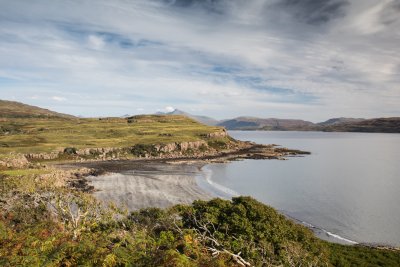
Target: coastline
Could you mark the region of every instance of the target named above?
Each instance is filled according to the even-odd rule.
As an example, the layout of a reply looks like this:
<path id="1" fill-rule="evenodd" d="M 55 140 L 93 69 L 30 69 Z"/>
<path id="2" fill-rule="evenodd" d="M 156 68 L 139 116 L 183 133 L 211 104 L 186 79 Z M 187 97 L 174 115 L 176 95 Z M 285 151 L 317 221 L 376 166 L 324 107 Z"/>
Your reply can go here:
<path id="1" fill-rule="evenodd" d="M 145 161 L 130 161 L 96 162 L 96 172 L 89 172 L 89 176 L 83 176 L 86 186 L 83 188 L 92 188 L 91 193 L 98 199 L 104 203 L 112 203 L 123 209 L 130 211 L 134 211 L 145 208 L 167 208 L 179 204 L 190 204 L 196 200 L 209 200 L 215 198 L 229 199 L 241 195 L 231 189 L 218 184 L 212 181 L 212 173 L 206 166 L 211 163 L 221 164 L 221 162 L 213 162 L 186 160 L 161 161 L 159 160 L 149 160 Z M 290 220 L 297 224 L 303 225 L 309 229 L 319 238 L 328 242 L 346 245 L 358 245 L 379 248 L 385 247 L 391 248 L 380 244 L 366 244 L 357 242 L 330 232 L 324 229 L 298 219 L 288 214 L 285 211 L 279 210 L 277 211 Z M 90 167 L 94 167 L 92 161 Z"/>
<path id="2" fill-rule="evenodd" d="M 178 204 L 190 204 L 195 200 L 207 200 L 217 197 L 228 199 L 239 194 L 235 192 L 227 192 L 226 188 L 218 188 L 204 171 L 209 163 L 226 163 L 231 161 L 247 159 L 283 159 L 305 153 L 296 153 L 291 150 L 281 149 L 278 155 L 271 153 L 271 146 L 252 144 L 251 148 L 229 152 L 225 152 L 215 155 L 200 157 L 160 158 L 147 158 L 128 160 L 91 161 L 60 164 L 56 166 L 66 169 L 80 167 L 96 170 L 88 176 L 82 175 L 80 184 L 85 184 L 84 188 L 91 188 L 94 196 L 102 201 L 112 202 L 130 211 L 151 207 L 166 208 Z M 372 247 L 376 248 L 397 249 L 394 247 L 381 244 L 359 243 L 337 235 L 317 226 L 312 225 L 292 217 L 283 211 L 279 212 L 296 223 L 307 227 L 319 238 L 329 242 L 350 245 Z M 212 187 L 217 187 L 217 191 L 227 193 L 224 195 L 215 193 Z M 208 189 L 200 185 L 201 181 L 209 184 Z M 263 153 L 262 149 L 267 149 L 267 153 Z M 281 151 L 290 151 L 283 155 Z M 182 172 L 180 168 L 187 168 Z M 116 190 L 120 194 L 113 194 Z"/>
<path id="3" fill-rule="evenodd" d="M 205 173 L 200 169 L 208 163 L 225 163 L 230 161 L 246 159 L 272 159 L 285 160 L 287 157 L 308 154 L 309 152 L 278 147 L 274 145 L 263 145 L 247 142 L 242 142 L 240 148 L 222 151 L 211 155 L 171 157 L 167 154 L 163 157 L 156 157 L 122 160 L 118 159 L 60 163 L 53 164 L 54 167 L 64 170 L 69 170 L 79 168 L 84 168 L 92 170 L 89 175 L 82 175 L 69 185 L 83 191 L 90 192 L 101 201 L 114 203 L 130 210 L 152 207 L 164 208 L 179 204 L 190 204 L 195 200 L 208 200 L 215 197 L 222 197 L 200 187 L 197 182 L 200 176 Z"/>
<path id="4" fill-rule="evenodd" d="M 148 162 L 145 164 L 137 166 L 133 169 L 117 172 L 107 173 L 97 176 L 91 176 L 87 177 L 88 184 L 94 188 L 93 195 L 98 199 L 104 202 L 117 204 L 120 207 L 129 211 L 133 211 L 141 209 L 154 207 L 159 208 L 167 208 L 179 204 L 190 204 L 196 200 L 211 200 L 213 196 L 200 188 L 197 184 L 194 176 L 201 175 L 200 167 L 196 164 L 172 164 L 153 162 Z"/>
<path id="5" fill-rule="evenodd" d="M 359 245 L 360 243 L 341 236 L 331 232 L 322 228 L 301 220 L 295 217 L 290 215 L 286 212 L 282 210 L 277 210 L 278 212 L 297 224 L 301 224 L 309 229 L 319 238 L 326 241 L 346 245 Z M 196 180 L 199 186 L 206 191 L 213 193 L 215 197 L 227 199 L 231 199 L 232 197 L 236 197 L 241 194 L 231 189 L 219 184 L 212 180 L 212 171 L 205 164 L 202 168 L 204 175 L 204 179 L 200 178 Z M 268 205 L 268 203 L 264 203 Z"/>

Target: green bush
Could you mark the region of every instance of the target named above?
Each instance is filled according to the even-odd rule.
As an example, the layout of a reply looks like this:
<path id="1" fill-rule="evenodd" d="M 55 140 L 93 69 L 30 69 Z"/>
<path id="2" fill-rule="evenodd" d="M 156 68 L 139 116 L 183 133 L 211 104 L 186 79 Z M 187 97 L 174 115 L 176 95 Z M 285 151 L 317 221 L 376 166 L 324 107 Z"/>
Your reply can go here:
<path id="1" fill-rule="evenodd" d="M 212 141 L 208 141 L 208 146 L 210 147 L 218 150 L 227 148 L 227 144 L 226 141 L 220 140 L 210 140 Z"/>
<path id="2" fill-rule="evenodd" d="M 206 226 L 208 232 L 220 243 L 220 247 L 228 250 L 236 254 L 241 253 L 240 255 L 254 264 L 258 266 L 264 265 L 279 264 L 289 265 L 294 262 L 296 266 L 301 265 L 324 266 L 327 262 L 327 252 L 319 240 L 307 229 L 291 222 L 271 208 L 249 197 L 237 197 L 231 201 L 216 199 L 209 201 L 195 201 L 191 207 L 181 207 L 180 212 L 184 228 L 195 229 L 202 232 Z"/>
<path id="3" fill-rule="evenodd" d="M 137 144 L 131 148 L 131 153 L 136 156 L 139 157 L 145 157 L 146 155 L 157 156 L 158 154 L 158 152 L 154 145 L 150 144 Z"/>
<path id="4" fill-rule="evenodd" d="M 68 147 L 64 149 L 64 154 L 71 155 L 76 155 L 77 153 L 77 149 L 74 147 Z"/>
<path id="5" fill-rule="evenodd" d="M 0 196 L 0 266 L 221 266 L 240 266 L 234 257 L 239 257 L 253 266 L 400 266 L 400 252 L 356 246 L 346 246 L 324 242 L 316 238 L 311 231 L 290 221 L 270 207 L 248 197 L 236 197 L 231 201 L 219 199 L 208 201 L 196 201 L 191 205 L 178 205 L 168 209 L 148 208 L 133 212 L 128 215 L 112 207 L 105 207 L 96 201 L 92 195 L 67 188 L 54 188 L 33 177 L 5 176 L 1 179 Z M 76 221 L 78 209 L 81 216 Z"/>

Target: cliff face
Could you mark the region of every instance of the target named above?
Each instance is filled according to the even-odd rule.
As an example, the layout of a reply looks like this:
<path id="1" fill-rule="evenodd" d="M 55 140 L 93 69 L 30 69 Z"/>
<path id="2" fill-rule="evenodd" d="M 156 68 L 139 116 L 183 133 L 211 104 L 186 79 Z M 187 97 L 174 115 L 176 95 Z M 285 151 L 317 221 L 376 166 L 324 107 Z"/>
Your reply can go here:
<path id="1" fill-rule="evenodd" d="M 225 129 L 221 129 L 223 130 L 216 132 L 207 134 L 207 136 L 205 137 L 212 139 L 219 138 L 223 138 L 228 137 L 228 134 Z"/>
<path id="2" fill-rule="evenodd" d="M 161 152 L 168 153 L 176 151 L 185 152 L 189 150 L 190 149 L 196 150 L 200 149 L 200 147 L 208 148 L 208 143 L 202 140 L 201 140 L 199 141 L 187 142 L 183 142 L 177 143 L 179 142 L 173 143 L 156 145 L 154 146 L 157 152 Z"/>
<path id="3" fill-rule="evenodd" d="M 62 149 L 49 153 L 29 153 L 24 155 L 23 158 L 30 161 L 41 161 L 62 159 L 81 160 L 79 161 L 92 160 L 115 160 L 122 159 L 145 158 L 175 158 L 187 156 L 204 156 L 208 154 L 211 155 L 218 151 L 214 148 L 209 146 L 208 141 L 219 140 L 228 137 L 228 135 L 224 128 L 219 131 L 207 134 L 201 137 L 206 139 L 194 141 L 148 144 L 138 144 L 128 147 L 116 147 L 86 148 L 78 149 L 71 147 Z M 227 143 L 232 141 L 220 141 L 222 142 L 226 142 L 226 148 L 231 147 Z"/>

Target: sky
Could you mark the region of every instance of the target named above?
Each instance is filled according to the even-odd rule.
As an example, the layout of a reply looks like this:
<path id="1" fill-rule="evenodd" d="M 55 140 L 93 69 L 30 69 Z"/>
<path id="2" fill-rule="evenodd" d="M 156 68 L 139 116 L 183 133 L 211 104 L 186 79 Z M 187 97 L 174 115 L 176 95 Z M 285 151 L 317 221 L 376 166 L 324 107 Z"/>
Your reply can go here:
<path id="1" fill-rule="evenodd" d="M 400 0 L 112 0 L 0 0 L 0 99 L 14 100 L 74 115 L 89 116 L 116 116 L 169 111 L 177 108 L 193 114 L 206 115 L 219 119 L 247 116 L 302 119 L 316 122 L 335 117 L 359 117 L 366 118 L 400 116 Z"/>

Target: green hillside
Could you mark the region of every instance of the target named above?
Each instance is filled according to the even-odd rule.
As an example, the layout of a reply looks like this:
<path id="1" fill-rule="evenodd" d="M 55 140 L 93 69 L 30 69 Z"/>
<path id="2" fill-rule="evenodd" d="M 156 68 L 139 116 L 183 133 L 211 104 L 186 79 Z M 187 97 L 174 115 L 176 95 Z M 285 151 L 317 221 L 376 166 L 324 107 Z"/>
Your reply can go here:
<path id="1" fill-rule="evenodd" d="M 65 114 L 59 113 L 45 109 L 29 105 L 17 102 L 4 100 L 0 100 L 0 118 L 74 118 L 74 116 Z"/>
<path id="2" fill-rule="evenodd" d="M 0 121 L 0 154 L 12 152 L 27 153 L 39 153 L 57 151 L 61 150 L 67 147 L 73 147 L 77 149 L 88 148 L 107 148 L 114 147 L 118 148 L 129 147 L 136 144 L 149 144 L 193 141 L 202 140 L 209 133 L 221 131 L 221 127 L 214 127 L 206 126 L 186 117 L 177 115 L 148 115 L 144 116 L 137 116 L 125 119 L 119 118 L 87 119 L 79 119 L 69 120 L 57 118 L 22 118 L 4 119 Z"/>
<path id="3" fill-rule="evenodd" d="M 56 174 L 16 173 L 0 174 L 1 185 L 0 190 L 0 266 L 7 266 L 194 266 L 370 266 L 400 266 L 400 255 L 399 251 L 332 244 L 317 239 L 310 230 L 287 219 L 272 208 L 248 197 L 236 197 L 232 201 L 217 199 L 206 201 L 197 201 L 188 206 L 180 205 L 167 209 L 149 208 L 131 213 L 119 210 L 112 206 L 106 207 L 97 202 L 91 194 L 81 192 L 60 183 L 60 178 Z"/>

